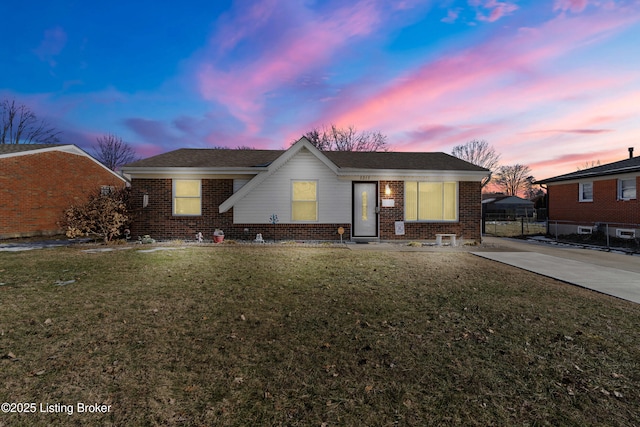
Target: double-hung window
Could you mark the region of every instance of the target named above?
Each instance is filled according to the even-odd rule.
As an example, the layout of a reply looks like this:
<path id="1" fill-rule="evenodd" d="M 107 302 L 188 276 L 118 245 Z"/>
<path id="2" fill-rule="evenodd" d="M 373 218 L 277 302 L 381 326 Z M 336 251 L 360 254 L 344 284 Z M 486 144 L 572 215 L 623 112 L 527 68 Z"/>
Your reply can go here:
<path id="1" fill-rule="evenodd" d="M 178 216 L 197 216 L 201 215 L 201 180 L 197 179 L 175 179 L 173 182 L 173 215 Z"/>
<path id="2" fill-rule="evenodd" d="M 318 215 L 317 181 L 296 181 L 292 181 L 292 210 L 291 216 L 293 221 L 318 221 Z"/>
<path id="3" fill-rule="evenodd" d="M 594 183 L 590 182 L 579 183 L 579 201 L 582 202 L 592 202 L 593 200 L 593 184 Z"/>
<path id="4" fill-rule="evenodd" d="M 423 182 L 407 181 L 405 184 L 405 221 L 458 221 L 458 186 L 456 182 Z"/>
<path id="5" fill-rule="evenodd" d="M 636 199 L 636 178 L 622 179 L 618 180 L 618 199 L 623 200 L 627 200 Z"/>

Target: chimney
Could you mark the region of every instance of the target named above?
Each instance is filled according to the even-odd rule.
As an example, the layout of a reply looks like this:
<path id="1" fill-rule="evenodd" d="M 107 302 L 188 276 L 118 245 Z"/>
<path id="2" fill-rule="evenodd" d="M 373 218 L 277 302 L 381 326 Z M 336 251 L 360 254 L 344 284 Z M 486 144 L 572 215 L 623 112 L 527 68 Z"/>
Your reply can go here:
<path id="1" fill-rule="evenodd" d="M 633 156 L 634 147 L 629 147 L 628 149 L 629 153 L 629 157 L 630 159 L 634 157 Z"/>

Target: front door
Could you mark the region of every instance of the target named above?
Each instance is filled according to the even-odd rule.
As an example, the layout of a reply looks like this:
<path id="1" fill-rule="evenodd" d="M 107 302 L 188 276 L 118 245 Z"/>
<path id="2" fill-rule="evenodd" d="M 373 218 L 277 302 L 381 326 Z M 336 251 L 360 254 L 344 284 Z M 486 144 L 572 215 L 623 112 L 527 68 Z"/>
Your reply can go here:
<path id="1" fill-rule="evenodd" d="M 377 182 L 353 182 L 353 237 L 378 237 L 378 220 L 377 215 L 378 199 Z"/>

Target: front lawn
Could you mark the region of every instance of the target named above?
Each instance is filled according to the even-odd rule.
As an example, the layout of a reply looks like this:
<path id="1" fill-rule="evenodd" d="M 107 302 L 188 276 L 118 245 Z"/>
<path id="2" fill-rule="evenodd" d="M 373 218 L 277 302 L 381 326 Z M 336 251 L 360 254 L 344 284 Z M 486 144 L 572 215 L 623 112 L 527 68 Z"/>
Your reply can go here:
<path id="1" fill-rule="evenodd" d="M 0 402 L 37 404 L 35 413 L 0 413 L 0 426 L 28 425 L 137 426 L 364 426 L 487 425 L 640 426 L 640 306 L 571 286 L 461 252 L 374 252 L 322 247 L 242 246 L 222 245 L 149 252 L 132 249 L 87 254 L 75 247 L 0 254 Z M 105 405 L 106 413 L 78 413 L 78 403 Z"/>

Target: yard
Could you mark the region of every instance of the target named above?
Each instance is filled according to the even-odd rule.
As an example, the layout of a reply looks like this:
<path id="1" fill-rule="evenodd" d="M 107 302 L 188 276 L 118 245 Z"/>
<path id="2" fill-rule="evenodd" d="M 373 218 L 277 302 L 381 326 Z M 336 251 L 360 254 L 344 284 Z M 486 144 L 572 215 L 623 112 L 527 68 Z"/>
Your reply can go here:
<path id="1" fill-rule="evenodd" d="M 474 425 L 625 426 L 640 425 L 640 344 L 638 340 L 639 306 L 478 258 L 464 252 L 374 252 L 325 247 L 219 245 L 150 252 L 131 249 L 89 254 L 75 247 L 0 254 L 0 401 L 14 403 L 0 411 L 0 426 L 28 425 L 137 426 L 308 426 L 364 425 L 373 426 Z M 10 413 L 25 408 L 36 413 Z"/>

